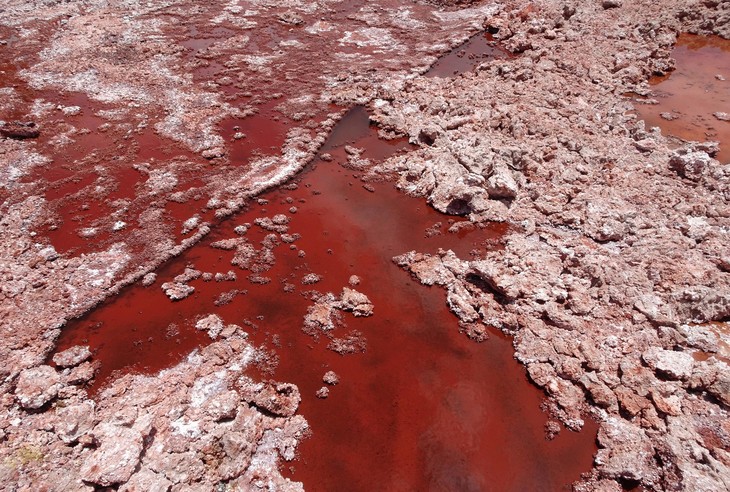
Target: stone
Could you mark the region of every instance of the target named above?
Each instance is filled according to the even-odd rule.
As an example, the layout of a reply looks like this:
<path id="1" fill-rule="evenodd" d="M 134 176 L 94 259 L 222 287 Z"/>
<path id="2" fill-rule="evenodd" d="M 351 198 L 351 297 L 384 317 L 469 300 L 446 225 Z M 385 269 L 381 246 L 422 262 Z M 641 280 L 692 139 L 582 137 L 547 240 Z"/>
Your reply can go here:
<path id="1" fill-rule="evenodd" d="M 176 282 L 167 282 L 162 284 L 162 288 L 165 293 L 171 300 L 176 301 L 184 299 L 190 295 L 195 291 L 194 287 L 182 283 Z"/>
<path id="2" fill-rule="evenodd" d="M 54 430 L 57 436 L 66 444 L 71 444 L 78 440 L 81 436 L 86 435 L 94 427 L 95 411 L 95 402 L 88 400 L 81 403 L 56 409 L 56 421 L 54 425 Z"/>
<path id="3" fill-rule="evenodd" d="M 362 317 L 367 317 L 373 315 L 373 305 L 365 294 L 344 286 L 339 305 L 342 310 L 352 312 L 355 316 Z"/>
<path id="4" fill-rule="evenodd" d="M 142 435 L 136 430 L 112 424 L 101 424 L 94 429 L 93 434 L 101 444 L 85 461 L 80 472 L 83 480 L 102 487 L 107 487 L 127 482 L 132 475 L 139 462 L 143 447 Z"/>
<path id="5" fill-rule="evenodd" d="M 322 278 L 321 276 L 314 273 L 310 273 L 306 275 L 301 279 L 301 283 L 304 285 L 311 285 L 320 282 Z"/>
<path id="6" fill-rule="evenodd" d="M 301 398 L 298 388 L 293 384 L 270 381 L 256 384 L 249 380 L 244 379 L 241 388 L 241 395 L 244 400 L 276 415 L 286 417 L 293 416 L 299 405 Z"/>
<path id="7" fill-rule="evenodd" d="M 609 478 L 652 482 L 658 474 L 653 465 L 654 450 L 649 439 L 641 428 L 616 417 L 611 417 L 601 424 L 598 435 L 598 443 L 600 448 L 595 457 L 596 466 L 603 476 Z"/>
<path id="8" fill-rule="evenodd" d="M 0 133 L 3 137 L 21 140 L 35 138 L 39 137 L 40 133 L 40 128 L 33 122 L 25 122 L 13 121 L 0 126 Z"/>
<path id="9" fill-rule="evenodd" d="M 669 167 L 682 177 L 689 179 L 693 181 L 698 181 L 705 173 L 713 160 L 705 151 L 695 151 L 684 149 L 679 149 L 670 156 Z"/>
<path id="10" fill-rule="evenodd" d="M 82 346 L 78 345 L 70 348 L 62 352 L 56 353 L 51 360 L 59 367 L 66 368 L 74 367 L 91 358 L 92 354 L 88 346 Z"/>
<path id="11" fill-rule="evenodd" d="M 339 382 L 339 376 L 333 371 L 328 371 L 324 374 L 323 378 L 323 382 L 329 385 L 337 385 Z"/>
<path id="12" fill-rule="evenodd" d="M 730 375 L 727 370 L 719 371 L 714 382 L 707 387 L 708 391 L 722 402 L 726 407 L 730 408 Z"/>
<path id="13" fill-rule="evenodd" d="M 196 322 L 196 329 L 202 331 L 206 331 L 211 339 L 217 339 L 223 330 L 224 326 L 223 320 L 216 314 L 211 314 L 202 318 Z"/>
<path id="14" fill-rule="evenodd" d="M 517 196 L 518 190 L 518 186 L 511 172 L 508 168 L 500 166 L 500 167 L 495 168 L 492 174 L 487 180 L 486 190 L 490 198 L 503 199 L 513 199 Z"/>
<path id="15" fill-rule="evenodd" d="M 617 8 L 622 6 L 622 0 L 602 0 L 602 6 L 604 9 L 608 9 Z"/>
<path id="16" fill-rule="evenodd" d="M 56 398 L 62 385 L 60 376 L 52 366 L 43 365 L 23 370 L 19 376 L 16 385 L 15 394 L 18 401 L 23 408 L 31 410 L 39 409 L 52 400 Z"/>
<path id="17" fill-rule="evenodd" d="M 240 396 L 236 391 L 230 390 L 214 396 L 205 403 L 204 407 L 206 412 L 213 420 L 217 422 L 225 420 L 231 420 L 235 418 L 240 400 Z"/>
<path id="18" fill-rule="evenodd" d="M 87 361 L 75 367 L 70 370 L 67 375 L 64 376 L 64 382 L 73 385 L 80 385 L 89 382 L 94 377 L 98 367 L 98 363 L 94 363 Z"/>
<path id="19" fill-rule="evenodd" d="M 153 272 L 152 272 L 145 274 L 142 278 L 142 285 L 147 286 L 153 285 L 157 278 L 157 274 Z"/>
<path id="20" fill-rule="evenodd" d="M 651 348 L 642 355 L 642 359 L 654 370 L 658 372 L 674 379 L 685 380 L 689 378 L 692 373 L 694 360 L 691 354 L 684 352 L 672 351 L 655 348 Z"/>
<path id="21" fill-rule="evenodd" d="M 153 472 L 147 468 L 142 468 L 140 471 L 133 474 L 129 481 L 124 484 L 119 488 L 119 492 L 169 492 L 173 484 L 164 475 Z"/>
<path id="22" fill-rule="evenodd" d="M 322 399 L 326 399 L 329 395 L 329 390 L 330 389 L 325 386 L 324 386 L 317 390 L 315 394 L 317 398 Z"/>

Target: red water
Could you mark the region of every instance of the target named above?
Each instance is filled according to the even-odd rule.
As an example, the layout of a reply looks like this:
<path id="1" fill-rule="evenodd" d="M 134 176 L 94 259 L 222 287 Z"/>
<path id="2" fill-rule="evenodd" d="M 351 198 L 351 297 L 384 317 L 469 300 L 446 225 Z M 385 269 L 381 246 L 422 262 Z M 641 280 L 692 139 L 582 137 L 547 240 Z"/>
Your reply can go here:
<path id="1" fill-rule="evenodd" d="M 723 163 L 730 163 L 730 121 L 721 121 L 712 114 L 718 112 L 730 113 L 730 41 L 717 37 L 706 37 L 686 34 L 682 34 L 679 38 L 671 56 L 676 60 L 676 70 L 665 76 L 653 78 L 650 82 L 655 94 L 656 105 L 636 104 L 637 111 L 641 119 L 645 120 L 648 126 L 658 126 L 666 134 L 673 135 L 686 140 L 701 141 L 720 141 L 720 151 L 717 157 Z M 662 112 L 675 119 L 670 121 L 661 117 Z"/>
<path id="2" fill-rule="evenodd" d="M 452 77 L 465 72 L 473 70 L 481 64 L 490 60 L 507 58 L 512 55 L 497 43 L 489 32 L 482 32 L 475 35 L 461 45 L 453 49 L 438 60 L 424 75 L 428 77 Z"/>
<path id="3" fill-rule="evenodd" d="M 308 419 L 314 434 L 300 446 L 300 458 L 288 473 L 310 490 L 560 490 L 591 468 L 596 428 L 590 421 L 583 433 L 563 432 L 552 442 L 544 440 L 545 415 L 540 411 L 541 393 L 527 381 L 524 369 L 513 359 L 511 342 L 496 331 L 481 345 L 459 333 L 456 318 L 446 309 L 444 290 L 420 286 L 390 260 L 393 256 L 411 250 L 435 253 L 441 248 L 452 248 L 463 258 L 497 246 L 507 227 L 501 223 L 458 236 L 447 232 L 450 218 L 434 211 L 422 200 L 403 196 L 388 183 L 362 183 L 354 172 L 337 165 L 345 160 L 344 144 L 366 149 L 362 157 L 375 159 L 409 149 L 407 142 L 378 140 L 363 108 L 356 108 L 345 117 L 322 149 L 334 157 L 330 163 L 317 159 L 297 181 L 296 189 L 279 189 L 262 196 L 268 203 L 256 205 L 219 225 L 209 238 L 164 267 L 152 287 L 135 286 L 63 329 L 58 351 L 80 343 L 90 344 L 101 367 L 91 391 L 96 391 L 117 371 L 153 372 L 175 363 L 209 339 L 193 328 L 196 318 L 214 311 L 227 322 L 244 326 L 254 342 L 276 352 L 279 362 L 272 377 L 297 384 L 303 395 L 300 413 Z M 311 303 L 304 291 L 340 292 L 352 274 L 363 280 L 356 288 L 371 298 L 376 310 L 371 318 L 344 317 L 347 326 L 337 328 L 332 335 L 340 338 L 357 329 L 368 340 L 364 354 L 342 356 L 327 350 L 328 338 L 315 339 L 301 331 L 304 316 Z M 302 234 L 294 249 L 283 243 L 273 248 L 276 263 L 259 274 L 272 279 L 265 286 L 248 281 L 249 272 L 230 264 L 234 253 L 210 247 L 212 241 L 236 237 L 233 227 L 282 213 L 290 217 L 289 234 Z M 159 288 L 188 266 L 210 273 L 236 271 L 237 281 L 191 281 L 197 291 L 188 298 L 173 304 Z M 342 379 L 325 401 L 314 397 L 326 370 L 334 370 Z M 244 236 L 257 248 L 269 232 L 253 225 Z M 320 283 L 304 286 L 300 279 L 310 271 L 323 276 Z M 216 307 L 215 300 L 234 289 L 241 291 L 230 303 Z M 440 221 L 442 234 L 425 234 Z M 295 292 L 284 292 L 286 283 L 295 285 Z M 268 364 L 260 368 L 268 378 Z"/>

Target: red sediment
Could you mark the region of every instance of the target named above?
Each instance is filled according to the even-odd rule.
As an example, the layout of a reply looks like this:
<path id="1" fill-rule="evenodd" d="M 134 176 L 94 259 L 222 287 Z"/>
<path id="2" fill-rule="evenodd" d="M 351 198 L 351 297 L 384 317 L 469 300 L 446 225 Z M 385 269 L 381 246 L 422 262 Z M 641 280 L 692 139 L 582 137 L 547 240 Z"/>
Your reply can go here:
<path id="1" fill-rule="evenodd" d="M 724 112 L 730 119 L 730 41 L 714 36 L 701 36 L 681 34 L 671 56 L 676 60 L 676 69 L 667 75 L 650 79 L 658 104 L 636 104 L 638 115 L 646 122 L 648 127 L 657 126 L 665 133 L 687 140 L 700 141 L 720 141 L 720 151 L 716 158 L 724 163 L 730 162 L 730 121 L 725 121 L 713 114 Z"/>
<path id="2" fill-rule="evenodd" d="M 453 77 L 462 73 L 473 70 L 482 63 L 492 60 L 508 58 L 511 54 L 497 43 L 491 34 L 486 32 L 482 32 L 475 35 L 461 45 L 453 49 L 438 60 L 424 75 L 428 77 Z"/>
<path id="3" fill-rule="evenodd" d="M 562 432 L 553 442 L 544 440 L 547 416 L 540 411 L 541 393 L 527 381 L 524 369 L 512 358 L 513 350 L 508 339 L 495 331 L 487 342 L 477 344 L 459 332 L 456 318 L 446 309 L 443 290 L 421 286 L 391 261 L 392 256 L 414 249 L 434 253 L 440 248 L 452 249 L 465 258 L 496 245 L 506 228 L 499 224 L 458 234 L 448 233 L 449 218 L 428 207 L 424 200 L 405 197 L 389 183 L 363 183 L 354 171 L 337 165 L 347 159 L 345 145 L 364 150 L 359 158 L 374 159 L 410 148 L 405 140 L 379 141 L 364 109 L 351 110 L 321 150 L 332 158 L 318 159 L 291 185 L 265 194 L 244 211 L 218 225 L 208 238 L 159 270 L 156 282 L 147 288 L 137 284 L 62 330 L 58 351 L 80 343 L 90 345 L 101 366 L 91 390 L 96 391 L 118 371 L 154 372 L 178 362 L 195 348 L 209 342 L 207 335 L 194 329 L 196 320 L 212 312 L 245 328 L 255 343 L 277 354 L 260 362 L 259 370 L 298 385 L 304 395 L 300 410 L 312 427 L 313 437 L 300 445 L 301 466 L 296 463 L 291 477 L 313 490 L 372 490 L 373 486 L 387 490 L 449 489 L 454 490 L 557 490 L 575 480 L 591 466 L 596 428 L 590 421 L 583 433 Z M 307 291 L 340 293 L 354 274 L 362 279 L 356 289 L 366 294 L 375 305 L 375 315 L 367 319 L 344 315 L 345 326 L 334 329 L 333 337 L 344 337 L 353 330 L 361 331 L 366 341 L 366 353 L 342 356 L 327 349 L 327 337 L 317 340 L 302 332 L 303 318 L 312 302 Z M 291 243 L 281 242 L 271 248 L 276 261 L 262 261 L 246 270 L 231 264 L 235 252 L 209 246 L 217 240 L 243 237 L 258 250 L 271 232 L 254 224 L 257 217 L 289 216 L 288 233 L 297 238 Z M 172 303 L 159 287 L 184 271 L 187 266 L 208 274 L 235 272 L 236 279 L 207 280 L 204 275 L 187 283 L 196 289 L 190 297 Z M 335 370 L 342 382 L 331 388 L 326 401 L 314 397 L 327 370 Z M 315 272 L 322 280 L 304 286 L 302 277 Z M 233 229 L 246 224 L 250 225 L 242 237 Z M 248 279 L 255 272 L 269 283 Z"/>

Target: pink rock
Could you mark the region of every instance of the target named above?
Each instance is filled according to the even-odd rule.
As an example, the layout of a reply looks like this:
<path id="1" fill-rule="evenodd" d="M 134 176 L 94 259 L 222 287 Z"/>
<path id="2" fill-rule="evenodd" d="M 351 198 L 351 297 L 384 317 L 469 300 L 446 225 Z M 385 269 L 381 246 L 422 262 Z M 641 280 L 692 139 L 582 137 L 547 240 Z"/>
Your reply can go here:
<path id="1" fill-rule="evenodd" d="M 317 398 L 324 399 L 326 399 L 329 395 L 329 390 L 330 389 L 325 386 L 324 386 L 317 390 L 315 394 L 316 394 Z"/>
<path id="2" fill-rule="evenodd" d="M 333 371 L 329 371 L 324 374 L 323 378 L 323 382 L 330 385 L 335 385 L 339 383 L 339 378 L 337 374 Z"/>
<path id="3" fill-rule="evenodd" d="M 133 475 L 128 482 L 121 486 L 119 490 L 121 492 L 165 492 L 169 491 L 172 484 L 164 475 L 156 473 L 148 469 L 144 468 Z"/>
<path id="4" fill-rule="evenodd" d="M 81 477 L 88 482 L 105 487 L 127 482 L 132 475 L 139 462 L 143 447 L 142 435 L 138 431 L 125 427 L 105 423 L 98 425 L 93 434 L 101 441 L 101 445 L 86 460 L 81 470 Z"/>
<path id="5" fill-rule="evenodd" d="M 199 320 L 195 325 L 197 329 L 203 331 L 207 331 L 211 339 L 215 339 L 219 336 L 224 327 L 223 320 L 219 316 L 214 314 L 211 314 Z"/>
<path id="6" fill-rule="evenodd" d="M 83 435 L 89 432 L 94 427 L 95 405 L 93 401 L 87 400 L 82 403 L 60 408 L 56 410 L 57 421 L 54 425 L 54 429 L 57 435 L 64 443 L 69 444 L 75 442 Z"/>
<path id="7" fill-rule="evenodd" d="M 373 305 L 366 295 L 353 289 L 345 287 L 340 298 L 340 308 L 345 311 L 351 311 L 356 316 L 360 316 L 365 317 L 373 315 Z"/>
<path id="8" fill-rule="evenodd" d="M 298 388 L 294 384 L 270 381 L 263 383 L 253 383 L 251 380 L 245 381 L 241 390 L 241 394 L 244 400 L 268 411 L 276 415 L 287 417 L 292 416 L 296 411 L 299 405 L 301 398 Z"/>
<path id="9" fill-rule="evenodd" d="M 61 368 L 74 367 L 89 359 L 92 355 L 89 346 L 82 346 L 78 345 L 70 348 L 62 352 L 55 354 L 52 359 L 55 364 Z"/>
<path id="10" fill-rule="evenodd" d="M 240 396 L 236 391 L 230 390 L 214 396 L 205 404 L 205 410 L 216 422 L 224 420 L 231 420 L 236 416 L 240 400 Z"/>
<path id="11" fill-rule="evenodd" d="M 21 372 L 18 378 L 15 394 L 21 406 L 27 409 L 38 409 L 56 397 L 62 385 L 59 375 L 54 368 L 46 365 L 42 365 L 37 367 L 27 369 Z"/>

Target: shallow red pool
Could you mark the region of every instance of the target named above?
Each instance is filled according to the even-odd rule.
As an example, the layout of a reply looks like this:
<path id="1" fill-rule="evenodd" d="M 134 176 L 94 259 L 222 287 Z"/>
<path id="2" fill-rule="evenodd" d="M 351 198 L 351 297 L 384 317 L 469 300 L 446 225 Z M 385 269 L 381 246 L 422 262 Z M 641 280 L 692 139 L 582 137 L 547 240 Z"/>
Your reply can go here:
<path id="1" fill-rule="evenodd" d="M 379 141 L 363 109 L 355 109 L 343 121 L 322 150 L 334 156 L 332 161 L 317 160 L 298 180 L 296 189 L 279 189 L 263 196 L 269 203 L 256 204 L 222 224 L 206 240 L 161 269 L 154 286 L 134 286 L 63 330 L 58 350 L 80 343 L 90 344 L 101 367 L 93 391 L 108 381 L 115 371 L 153 372 L 175 363 L 200 344 L 208 343 L 207 337 L 194 329 L 196 318 L 214 311 L 227 322 L 243 325 L 256 343 L 265 346 L 277 363 L 272 377 L 298 384 L 303 396 L 300 412 L 310 423 L 313 436 L 300 445 L 300 459 L 287 472 L 309 490 L 561 490 L 591 468 L 596 426 L 590 422 L 582 433 L 564 431 L 551 443 L 543 438 L 547 416 L 540 411 L 541 393 L 527 381 L 524 369 L 513 359 L 511 341 L 495 331 L 487 342 L 477 344 L 459 332 L 456 318 L 446 308 L 444 291 L 419 285 L 390 261 L 393 256 L 414 249 L 428 253 L 451 248 L 463 258 L 497 246 L 507 227 L 501 223 L 457 235 L 447 232 L 450 218 L 433 210 L 422 200 L 405 197 L 389 183 L 362 183 L 353 172 L 338 165 L 345 159 L 344 143 L 366 150 L 361 157 L 377 159 L 410 148 L 404 141 Z M 302 331 L 303 318 L 312 301 L 302 293 L 313 289 L 339 294 L 352 274 L 362 278 L 357 288 L 373 301 L 375 315 L 369 318 L 343 317 L 346 325 L 333 331 L 336 338 L 358 329 L 367 340 L 366 352 L 343 356 L 328 350 L 326 336 L 316 340 Z M 288 234 L 300 233 L 295 249 L 284 243 L 273 248 L 276 264 L 258 274 L 271 280 L 262 285 L 246 279 L 252 273 L 230 264 L 234 252 L 209 247 L 212 241 L 237 237 L 234 227 L 280 213 L 291 217 Z M 237 281 L 190 281 L 196 292 L 180 302 L 169 301 L 159 286 L 182 272 L 188 266 L 207 273 L 236 271 Z M 327 370 L 335 370 L 341 381 L 324 401 L 314 397 Z M 257 248 L 269 232 L 253 225 L 244 236 Z M 315 285 L 302 285 L 301 278 L 311 272 L 323 277 Z M 239 292 L 221 306 L 220 295 L 235 290 Z M 264 363 L 255 371 L 269 377 L 271 365 Z"/>
<path id="2" fill-rule="evenodd" d="M 635 105 L 640 117 L 650 126 L 659 126 L 664 133 L 676 136 L 686 140 L 703 141 L 720 141 L 720 151 L 717 157 L 723 163 L 730 163 L 730 121 L 718 118 L 714 113 L 725 113 L 730 120 L 730 41 L 717 37 L 709 37 L 681 34 L 671 56 L 676 59 L 676 70 L 665 76 L 655 78 L 650 81 L 656 94 L 655 100 L 659 103 L 654 105 L 640 104 Z"/>

